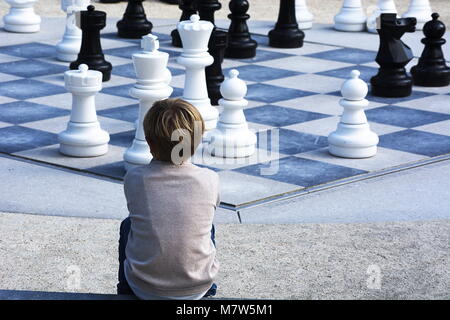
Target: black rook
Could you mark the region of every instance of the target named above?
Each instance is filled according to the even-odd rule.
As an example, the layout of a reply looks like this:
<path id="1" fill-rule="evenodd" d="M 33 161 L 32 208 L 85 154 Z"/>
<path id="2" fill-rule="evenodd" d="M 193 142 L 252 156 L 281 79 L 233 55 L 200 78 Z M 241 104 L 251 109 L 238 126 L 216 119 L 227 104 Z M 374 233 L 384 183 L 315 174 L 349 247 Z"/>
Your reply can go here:
<path id="1" fill-rule="evenodd" d="M 87 64 L 90 69 L 102 72 L 103 76 L 103 81 L 108 81 L 111 76 L 112 64 L 105 60 L 100 41 L 100 30 L 106 26 L 106 13 L 101 11 L 96 11 L 94 6 L 90 5 L 87 9 L 87 11 L 80 11 L 80 28 L 82 31 L 82 39 L 81 48 L 77 60 L 70 64 L 70 70 L 78 69 L 79 64 Z"/>
<path id="2" fill-rule="evenodd" d="M 229 4 L 229 8 L 231 12 L 228 16 L 231 21 L 228 32 L 228 45 L 225 52 L 225 57 L 236 58 L 253 58 L 256 54 L 257 42 L 251 38 L 246 21 L 251 17 L 247 13 L 249 8 L 249 4 L 247 0 L 231 0 Z"/>
<path id="3" fill-rule="evenodd" d="M 298 27 L 295 14 L 295 0 L 280 0 L 280 3 L 278 19 L 276 23 L 275 28 L 270 31 L 268 35 L 269 37 L 269 46 L 283 48 L 297 48 L 303 46 L 303 40 L 305 36 L 303 32 Z"/>
<path id="4" fill-rule="evenodd" d="M 432 20 L 426 23 L 423 29 L 425 37 L 421 41 L 425 46 L 421 56 L 417 65 L 411 69 L 414 84 L 419 86 L 436 87 L 446 86 L 450 84 L 450 69 L 446 64 L 442 48 L 446 41 L 446 40 L 442 38 L 446 30 L 445 24 L 438 20 L 440 14 L 434 13 L 432 15 Z"/>
<path id="5" fill-rule="evenodd" d="M 119 37 L 135 39 L 139 39 L 143 36 L 151 33 L 152 27 L 152 23 L 147 20 L 145 12 L 142 3 L 145 0 L 128 0 L 128 4 L 125 12 L 123 16 L 122 20 L 117 22 L 118 33 Z"/>

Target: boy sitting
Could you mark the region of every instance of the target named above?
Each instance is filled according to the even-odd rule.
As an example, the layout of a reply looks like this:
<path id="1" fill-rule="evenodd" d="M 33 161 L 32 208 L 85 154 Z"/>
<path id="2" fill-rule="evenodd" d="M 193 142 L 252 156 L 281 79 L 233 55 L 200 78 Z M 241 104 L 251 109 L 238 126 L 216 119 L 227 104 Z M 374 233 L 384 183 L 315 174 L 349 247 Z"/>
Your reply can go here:
<path id="1" fill-rule="evenodd" d="M 119 282 L 117 286 L 118 294 L 133 294 L 142 299 L 200 299 L 205 296 L 214 295 L 216 287 L 213 281 L 218 271 L 219 264 L 215 257 L 216 253 L 214 238 L 213 216 L 219 202 L 218 175 L 211 170 L 195 166 L 188 161 L 200 143 L 204 130 L 204 123 L 200 114 L 196 108 L 187 102 L 180 99 L 166 99 L 155 103 L 144 118 L 144 130 L 153 158 L 149 165 L 135 167 L 127 172 L 124 181 L 124 189 L 130 216 L 122 222 L 120 229 L 119 252 Z"/>

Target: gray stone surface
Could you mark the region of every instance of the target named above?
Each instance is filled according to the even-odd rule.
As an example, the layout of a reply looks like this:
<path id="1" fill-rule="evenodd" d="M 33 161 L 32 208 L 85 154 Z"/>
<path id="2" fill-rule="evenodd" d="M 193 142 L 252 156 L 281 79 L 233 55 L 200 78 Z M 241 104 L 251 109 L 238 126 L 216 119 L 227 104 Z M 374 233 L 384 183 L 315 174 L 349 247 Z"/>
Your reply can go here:
<path id="1" fill-rule="evenodd" d="M 432 164 L 354 183 L 288 200 L 246 209 L 239 211 L 243 223 L 339 223 L 362 222 L 395 221 L 414 221 L 438 219 L 450 219 L 450 160 Z"/>
<path id="2" fill-rule="evenodd" d="M 271 225 L 217 224 L 216 233 L 218 258 L 221 264 L 218 279 L 218 298 L 328 299 L 449 299 L 449 238 L 450 219 L 441 221 L 344 224 L 311 224 Z M 0 288 L 4 290 L 27 290 L 57 292 L 73 291 L 83 293 L 114 294 L 118 264 L 117 259 L 118 231 L 120 220 L 75 218 L 4 213 L 0 215 L 0 244 L 2 255 L 0 262 Z M 68 288 L 68 266 L 77 266 L 80 271 L 80 285 L 78 289 Z M 380 289 L 366 286 L 370 275 L 366 272 L 371 265 L 380 269 Z"/>

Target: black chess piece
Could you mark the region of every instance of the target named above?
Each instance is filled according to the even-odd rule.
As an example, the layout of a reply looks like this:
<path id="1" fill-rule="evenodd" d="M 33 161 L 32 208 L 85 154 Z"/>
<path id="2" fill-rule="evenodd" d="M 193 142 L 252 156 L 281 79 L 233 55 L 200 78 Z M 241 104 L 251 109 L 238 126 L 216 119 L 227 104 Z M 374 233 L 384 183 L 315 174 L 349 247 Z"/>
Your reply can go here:
<path id="1" fill-rule="evenodd" d="M 120 37 L 134 39 L 139 39 L 143 36 L 151 33 L 152 27 L 153 27 L 151 22 L 147 20 L 144 8 L 142 4 L 143 0 L 128 0 L 128 4 L 125 12 L 121 21 L 117 21 L 118 35 Z"/>
<path id="2" fill-rule="evenodd" d="M 413 79 L 414 85 L 429 87 L 438 87 L 450 85 L 450 69 L 446 64 L 443 52 L 442 47 L 446 42 L 446 40 L 442 38 L 446 30 L 444 23 L 438 20 L 439 14 L 433 12 L 431 21 L 429 21 L 424 25 L 423 32 L 425 36 L 421 41 L 425 46 L 421 56 L 417 65 L 411 68 L 411 72 Z"/>
<path id="3" fill-rule="evenodd" d="M 105 60 L 100 41 L 100 30 L 106 26 L 106 13 L 102 11 L 96 11 L 94 6 L 89 5 L 86 11 L 80 11 L 80 28 L 82 31 L 82 41 L 80 51 L 76 61 L 70 63 L 70 70 L 78 69 L 79 64 L 86 64 L 92 70 L 96 70 L 102 72 L 103 76 L 103 81 L 108 81 L 111 76 L 112 64 Z"/>
<path id="4" fill-rule="evenodd" d="M 228 45 L 225 51 L 225 57 L 234 58 L 250 58 L 255 57 L 256 54 L 257 42 L 252 39 L 246 22 L 250 17 L 247 13 L 249 8 L 249 4 L 247 0 L 231 0 L 228 5 L 231 13 L 227 16 L 231 21 L 228 32 Z"/>
<path id="5" fill-rule="evenodd" d="M 124 0 L 97 0 L 101 3 L 118 3 Z"/>
<path id="6" fill-rule="evenodd" d="M 396 14 L 390 13 L 380 15 L 378 22 L 379 26 L 377 30 L 380 38 L 380 43 L 378 53 L 375 60 L 380 66 L 377 75 L 371 78 L 371 92 L 373 96 L 388 97 L 404 97 L 409 96 L 412 92 L 412 77 L 407 74 L 405 67 L 413 58 L 412 50 L 406 44 L 401 41 L 401 37 L 407 32 L 414 32 L 417 21 L 416 18 L 405 18 L 397 19 Z"/>
<path id="7" fill-rule="evenodd" d="M 284 48 L 298 48 L 303 46 L 303 40 L 305 36 L 304 32 L 299 29 L 296 19 L 295 12 L 295 0 L 280 0 L 280 3 L 278 19 L 276 23 L 275 28 L 270 31 L 268 35 L 269 37 L 269 46 L 273 47 Z"/>
<path id="8" fill-rule="evenodd" d="M 205 70 L 207 85 L 208 95 L 213 105 L 217 105 L 219 100 L 222 96 L 220 92 L 220 84 L 224 81 L 224 77 L 221 65 L 223 61 L 226 47 L 227 47 L 228 38 L 227 31 L 218 29 L 214 26 L 208 45 L 208 51 L 214 59 L 213 64 L 205 68 Z M 215 11 L 220 9 L 221 5 L 218 0 L 197 0 L 196 3 L 200 18 L 203 20 L 209 21 L 214 24 L 214 15 Z"/>
<path id="9" fill-rule="evenodd" d="M 181 14 L 180 21 L 182 21 L 189 20 L 191 15 L 196 14 L 195 1 L 196 0 L 180 0 L 179 3 L 179 7 L 182 11 L 182 16 Z M 176 27 L 171 33 L 172 41 L 172 45 L 176 47 L 182 47 L 182 44 L 180 36 L 178 31 Z"/>

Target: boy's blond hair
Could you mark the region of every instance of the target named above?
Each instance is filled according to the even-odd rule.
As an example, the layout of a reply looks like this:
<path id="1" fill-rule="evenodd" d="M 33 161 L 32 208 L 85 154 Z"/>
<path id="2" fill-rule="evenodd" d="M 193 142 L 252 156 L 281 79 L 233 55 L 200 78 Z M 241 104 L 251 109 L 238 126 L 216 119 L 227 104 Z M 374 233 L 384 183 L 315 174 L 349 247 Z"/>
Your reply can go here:
<path id="1" fill-rule="evenodd" d="M 205 129 L 204 122 L 198 110 L 191 104 L 181 99 L 166 99 L 155 102 L 145 116 L 143 122 L 145 137 L 151 144 L 155 146 L 155 150 L 152 150 L 152 154 L 159 160 L 180 164 L 192 156 L 200 143 Z"/>

